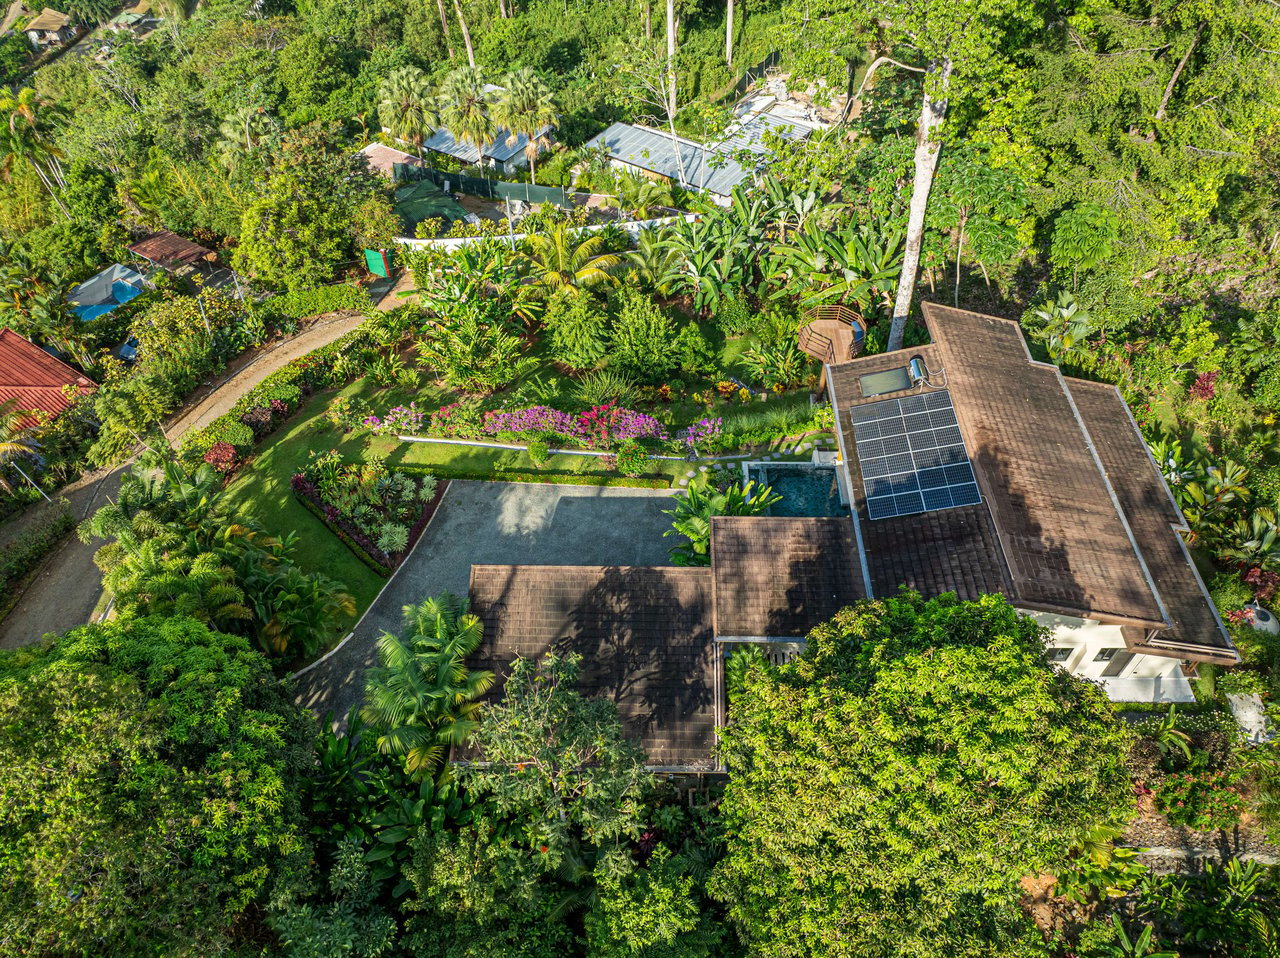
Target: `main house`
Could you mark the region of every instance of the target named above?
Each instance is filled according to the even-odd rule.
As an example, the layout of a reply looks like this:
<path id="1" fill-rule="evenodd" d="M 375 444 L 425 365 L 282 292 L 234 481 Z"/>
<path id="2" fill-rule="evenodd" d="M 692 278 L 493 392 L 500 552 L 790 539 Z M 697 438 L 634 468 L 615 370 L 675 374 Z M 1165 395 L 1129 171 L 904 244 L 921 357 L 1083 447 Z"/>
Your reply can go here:
<path id="1" fill-rule="evenodd" d="M 474 566 L 471 578 L 471 603 L 487 627 L 479 664 L 502 675 L 514 657 L 575 650 L 584 657 L 584 690 L 614 699 L 629 733 L 640 740 L 654 769 L 712 771 L 715 730 L 724 717 L 723 659 L 734 643 L 758 643 L 776 660 L 794 653 L 810 629 L 855 600 L 893 595 L 904 586 L 929 597 L 951 592 L 965 600 L 997 592 L 1048 629 L 1051 661 L 1099 684 L 1116 701 L 1189 701 L 1188 677 L 1200 662 L 1232 665 L 1240 661 L 1180 535 L 1186 523 L 1116 388 L 1063 376 L 1056 366 L 1033 361 L 1015 322 L 925 303 L 930 346 L 858 358 L 831 351 L 824 366 L 839 444 L 837 477 L 849 516 L 724 517 L 711 520 L 711 568 L 538 566 Z"/>

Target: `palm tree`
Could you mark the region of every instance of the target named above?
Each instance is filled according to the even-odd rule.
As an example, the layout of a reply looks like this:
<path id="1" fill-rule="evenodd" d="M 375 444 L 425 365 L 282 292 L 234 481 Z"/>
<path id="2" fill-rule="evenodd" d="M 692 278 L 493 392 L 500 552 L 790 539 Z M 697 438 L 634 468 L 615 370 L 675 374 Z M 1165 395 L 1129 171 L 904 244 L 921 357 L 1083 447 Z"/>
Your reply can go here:
<path id="1" fill-rule="evenodd" d="M 493 139 L 494 127 L 482 74 L 474 66 L 458 68 L 447 75 L 440 89 L 440 122 L 459 143 L 470 143 L 476 147 L 482 174 L 484 170 L 484 149 Z"/>
<path id="2" fill-rule="evenodd" d="M 412 142 L 419 157 L 423 157 L 423 142 L 440 124 L 429 85 L 424 72 L 414 67 L 403 67 L 392 72 L 380 87 L 378 111 L 380 120 L 395 138 Z"/>
<path id="3" fill-rule="evenodd" d="M 669 294 L 672 284 L 680 278 L 681 258 L 665 241 L 665 234 L 656 229 L 651 228 L 640 231 L 636 238 L 637 248 L 628 254 L 628 262 L 635 277 L 663 295 Z"/>
<path id="4" fill-rule="evenodd" d="M 38 442 L 31 436 L 29 426 L 25 424 L 32 414 L 17 408 L 17 400 L 9 399 L 0 403 L 0 490 L 11 494 L 15 491 L 4 472 L 5 466 L 11 466 L 34 488 L 48 499 L 48 497 L 17 464 L 17 459 L 24 456 L 35 456 L 40 447 Z"/>
<path id="5" fill-rule="evenodd" d="M 247 106 L 236 110 L 225 118 L 220 125 L 218 147 L 227 156 L 233 156 L 240 152 L 250 152 L 270 133 L 277 128 L 276 120 L 262 107 Z"/>
<path id="6" fill-rule="evenodd" d="M 0 170 L 7 182 L 11 175 L 14 163 L 26 160 L 35 171 L 48 192 L 67 219 L 72 218 L 54 187 L 65 188 L 60 162 L 61 152 L 53 142 L 52 136 L 63 116 L 60 111 L 40 98 L 32 88 L 22 88 L 15 93 L 7 88 L 0 88 L 0 146 L 5 156 Z"/>
<path id="7" fill-rule="evenodd" d="M 532 285 L 542 287 L 549 293 L 562 291 L 575 295 L 581 288 L 613 280 L 610 270 L 621 262 L 621 255 L 605 251 L 605 239 L 600 233 L 585 237 L 570 231 L 564 223 L 554 226 L 548 235 L 532 234 L 526 237 L 523 260 Z"/>
<path id="8" fill-rule="evenodd" d="M 478 647 L 484 635 L 479 617 L 467 611 L 467 603 L 446 592 L 438 597 L 404 607 L 407 633 L 404 639 L 385 632 L 378 642 L 381 665 L 370 670 L 366 681 L 366 701 L 359 714 L 380 733 L 376 742 L 381 753 L 402 757 L 408 774 L 422 776 L 439 766 L 445 778 L 453 748 L 466 742 L 478 727 L 479 700 L 492 686 L 496 677 L 489 671 L 469 671 L 464 662 Z"/>
<path id="9" fill-rule="evenodd" d="M 546 140 L 545 130 L 556 127 L 557 116 L 549 88 L 530 68 L 522 68 L 509 75 L 503 92 L 493 109 L 494 119 L 510 131 L 508 142 L 514 144 L 521 133 L 527 137 L 525 151 L 530 167 L 531 179 L 536 186 L 536 162 L 539 150 Z"/>

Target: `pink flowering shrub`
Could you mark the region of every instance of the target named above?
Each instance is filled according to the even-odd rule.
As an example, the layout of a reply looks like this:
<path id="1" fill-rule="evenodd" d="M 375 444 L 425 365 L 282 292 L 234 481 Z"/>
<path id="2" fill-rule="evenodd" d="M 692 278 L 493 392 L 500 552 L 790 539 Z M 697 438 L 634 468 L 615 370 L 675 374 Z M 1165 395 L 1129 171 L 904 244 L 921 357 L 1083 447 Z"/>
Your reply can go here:
<path id="1" fill-rule="evenodd" d="M 718 418 L 704 418 L 693 424 L 683 431 L 681 438 L 685 445 L 691 448 L 704 441 L 719 437 L 722 431 L 722 419 Z"/>
<path id="2" fill-rule="evenodd" d="M 1256 599 L 1260 602 L 1267 602 L 1275 596 L 1277 589 L 1280 584 L 1280 575 L 1274 572 L 1264 570 L 1259 567 L 1253 567 L 1244 575 L 1243 580 L 1254 588 Z"/>
<path id="3" fill-rule="evenodd" d="M 484 431 L 488 436 L 506 432 L 517 434 L 555 434 L 578 440 L 593 448 L 610 449 L 625 441 L 644 438 L 667 439 L 667 428 L 655 418 L 646 414 L 604 403 L 576 416 L 545 406 L 537 406 L 511 411 L 490 411 L 485 414 Z"/>

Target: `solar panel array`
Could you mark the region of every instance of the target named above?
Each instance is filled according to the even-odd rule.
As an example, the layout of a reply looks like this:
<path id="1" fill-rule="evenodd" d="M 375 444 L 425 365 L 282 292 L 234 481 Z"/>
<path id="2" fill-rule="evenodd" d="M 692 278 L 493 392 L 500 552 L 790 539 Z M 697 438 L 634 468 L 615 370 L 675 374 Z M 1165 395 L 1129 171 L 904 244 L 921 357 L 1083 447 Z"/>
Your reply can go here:
<path id="1" fill-rule="evenodd" d="M 981 499 L 948 390 L 937 391 L 861 405 L 851 409 L 858 458 L 862 474 L 869 517 L 874 520 L 979 503 Z"/>

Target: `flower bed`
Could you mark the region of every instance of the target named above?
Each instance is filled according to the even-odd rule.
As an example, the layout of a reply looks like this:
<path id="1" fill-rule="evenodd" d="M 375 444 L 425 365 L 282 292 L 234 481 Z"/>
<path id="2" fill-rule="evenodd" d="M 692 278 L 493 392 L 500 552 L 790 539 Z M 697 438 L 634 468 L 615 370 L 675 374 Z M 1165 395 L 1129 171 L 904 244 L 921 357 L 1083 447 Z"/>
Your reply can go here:
<path id="1" fill-rule="evenodd" d="M 291 487 L 296 496 L 369 566 L 384 576 L 396 568 L 416 543 L 443 494 L 444 486 L 430 473 L 418 476 L 387 468 L 381 459 L 375 458 L 368 462 L 344 464 L 335 450 L 312 458 L 302 472 L 292 476 Z"/>
<path id="2" fill-rule="evenodd" d="M 668 437 L 667 429 L 659 420 L 647 414 L 606 403 L 592 408 L 575 416 L 546 406 L 537 406 L 511 411 L 490 411 L 485 414 L 483 431 L 488 435 L 508 434 L 516 437 L 556 435 L 582 443 L 593 449 L 609 449 L 629 440 L 650 439 L 665 441 Z"/>

